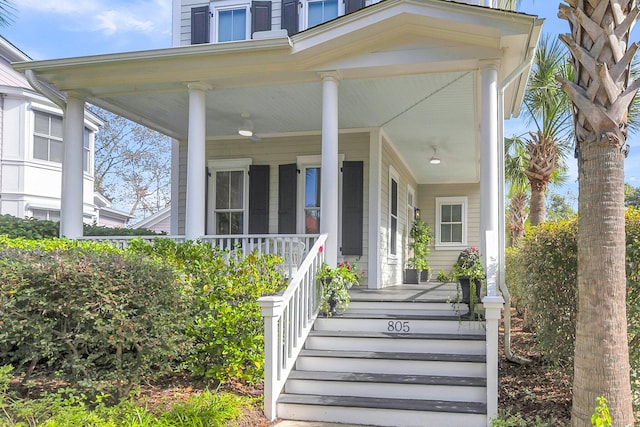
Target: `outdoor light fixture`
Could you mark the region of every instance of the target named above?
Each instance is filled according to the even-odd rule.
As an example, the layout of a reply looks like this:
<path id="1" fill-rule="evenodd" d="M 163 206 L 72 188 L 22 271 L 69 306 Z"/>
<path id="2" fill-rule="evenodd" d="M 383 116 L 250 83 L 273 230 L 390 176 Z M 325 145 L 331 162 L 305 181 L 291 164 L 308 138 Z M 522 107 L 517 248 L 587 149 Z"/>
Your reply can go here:
<path id="1" fill-rule="evenodd" d="M 250 119 L 250 114 L 248 113 L 242 113 L 242 117 L 244 118 L 244 122 L 242 126 L 238 128 L 238 131 L 239 135 L 246 137 L 252 137 L 254 133 L 253 132 L 253 123 Z"/>
<path id="2" fill-rule="evenodd" d="M 433 165 L 437 165 L 441 163 L 441 159 L 437 156 L 437 147 L 435 146 L 433 146 L 433 156 L 430 158 L 429 163 Z"/>

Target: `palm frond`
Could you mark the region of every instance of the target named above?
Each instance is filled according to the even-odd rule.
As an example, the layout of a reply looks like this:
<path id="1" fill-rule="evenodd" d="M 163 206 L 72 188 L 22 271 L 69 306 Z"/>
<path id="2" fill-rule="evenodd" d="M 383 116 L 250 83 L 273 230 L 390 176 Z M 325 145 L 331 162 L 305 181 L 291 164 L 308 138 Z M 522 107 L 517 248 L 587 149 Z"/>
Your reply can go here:
<path id="1" fill-rule="evenodd" d="M 14 22 L 16 11 L 16 9 L 12 2 L 8 0 L 0 0 L 0 26 L 5 27 L 9 25 Z"/>

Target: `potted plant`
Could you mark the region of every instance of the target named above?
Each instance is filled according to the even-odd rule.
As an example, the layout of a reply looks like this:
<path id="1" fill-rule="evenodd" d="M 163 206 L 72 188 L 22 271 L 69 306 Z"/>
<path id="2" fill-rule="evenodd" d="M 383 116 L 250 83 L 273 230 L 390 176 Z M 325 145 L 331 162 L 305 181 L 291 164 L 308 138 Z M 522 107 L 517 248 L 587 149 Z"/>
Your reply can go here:
<path id="1" fill-rule="evenodd" d="M 419 284 L 421 277 L 423 281 L 427 281 L 429 277 L 429 265 L 428 260 L 431 249 L 431 243 L 433 236 L 431 227 L 420 218 L 416 218 L 409 234 L 410 240 L 408 245 L 412 255 L 407 261 L 407 268 L 405 270 L 405 283 Z M 421 276 L 423 271 L 426 276 Z"/>
<path id="2" fill-rule="evenodd" d="M 358 272 L 357 268 L 357 264 L 346 261 L 339 263 L 336 268 L 332 268 L 328 265 L 325 262 L 317 273 L 316 278 L 322 284 L 322 297 L 320 305 L 320 311 L 327 316 L 331 316 L 337 314 L 338 310 L 343 311 L 347 309 L 350 302 L 350 296 L 348 290 L 355 285 L 359 285 L 359 280 L 365 272 Z"/>
<path id="3" fill-rule="evenodd" d="M 464 250 L 460 253 L 454 266 L 453 271 L 459 282 L 462 293 L 461 303 L 469 304 L 469 314 L 475 313 L 475 304 L 480 300 L 481 282 L 485 277 L 485 274 L 481 259 L 480 253 L 478 247 L 472 247 Z"/>

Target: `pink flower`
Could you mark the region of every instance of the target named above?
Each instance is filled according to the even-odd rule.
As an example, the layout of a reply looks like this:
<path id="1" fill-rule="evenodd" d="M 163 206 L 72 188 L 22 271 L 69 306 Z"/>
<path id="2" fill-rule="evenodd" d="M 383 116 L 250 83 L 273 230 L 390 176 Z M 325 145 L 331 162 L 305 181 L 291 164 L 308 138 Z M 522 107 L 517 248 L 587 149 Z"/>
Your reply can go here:
<path id="1" fill-rule="evenodd" d="M 320 246 L 318 251 L 321 253 L 323 252 L 323 246 Z"/>

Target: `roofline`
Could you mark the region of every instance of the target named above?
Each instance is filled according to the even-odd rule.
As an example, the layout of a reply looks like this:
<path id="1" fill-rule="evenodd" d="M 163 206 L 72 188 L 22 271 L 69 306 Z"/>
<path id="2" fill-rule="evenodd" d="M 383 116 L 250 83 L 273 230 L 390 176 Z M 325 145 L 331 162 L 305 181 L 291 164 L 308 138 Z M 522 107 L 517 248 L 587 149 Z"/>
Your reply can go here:
<path id="1" fill-rule="evenodd" d="M 289 49 L 293 46 L 289 37 L 281 37 L 281 38 L 249 40 L 225 43 L 214 43 L 173 47 L 159 49 L 110 54 L 106 54 L 47 60 L 13 62 L 12 66 L 19 71 L 24 71 L 29 69 L 41 71 L 53 70 L 66 67 L 123 62 L 142 62 L 168 58 L 176 58 L 184 56 L 217 55 L 250 51 Z"/>

